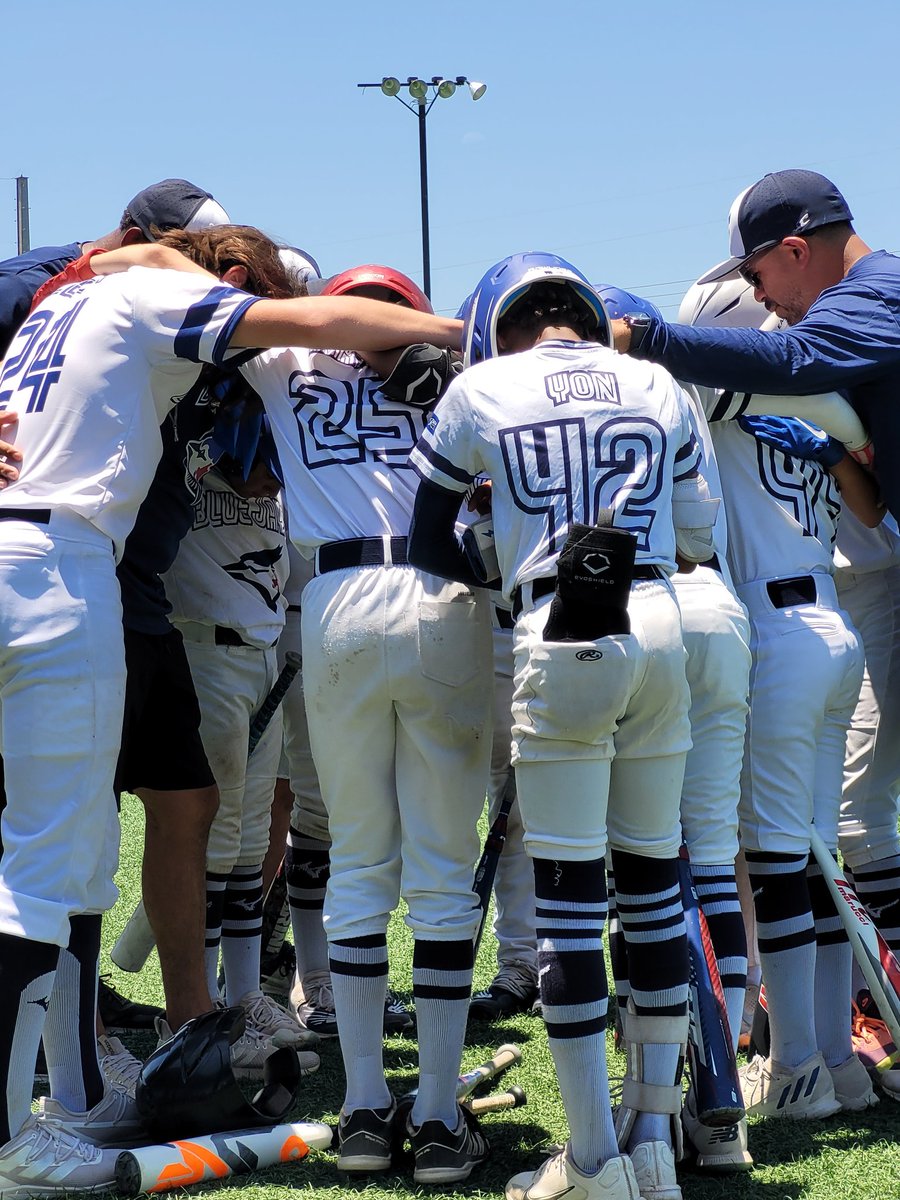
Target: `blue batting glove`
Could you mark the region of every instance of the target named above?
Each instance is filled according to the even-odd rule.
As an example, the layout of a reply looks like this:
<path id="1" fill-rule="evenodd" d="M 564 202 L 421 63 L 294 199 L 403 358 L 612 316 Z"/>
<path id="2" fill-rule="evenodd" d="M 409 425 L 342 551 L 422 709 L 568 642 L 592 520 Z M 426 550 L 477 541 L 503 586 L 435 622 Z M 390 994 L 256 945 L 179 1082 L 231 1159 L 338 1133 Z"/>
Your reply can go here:
<path id="1" fill-rule="evenodd" d="M 842 460 L 846 452 L 844 445 L 819 428 L 800 419 L 770 415 L 738 417 L 738 422 L 741 428 L 766 444 L 796 458 L 815 461 L 828 470 Z"/>

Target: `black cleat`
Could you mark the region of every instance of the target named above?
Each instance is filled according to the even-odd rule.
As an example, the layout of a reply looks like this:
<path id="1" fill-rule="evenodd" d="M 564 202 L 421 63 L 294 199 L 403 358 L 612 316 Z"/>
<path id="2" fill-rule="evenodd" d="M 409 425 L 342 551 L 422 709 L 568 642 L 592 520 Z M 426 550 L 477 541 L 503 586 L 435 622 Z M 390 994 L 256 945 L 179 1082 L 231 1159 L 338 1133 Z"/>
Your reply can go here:
<path id="1" fill-rule="evenodd" d="M 106 981 L 106 977 L 101 977 L 98 992 L 98 1012 L 108 1034 L 128 1030 L 153 1031 L 155 1019 L 163 1015 L 163 1010 L 158 1007 L 131 1001 L 114 990 Z"/>
<path id="2" fill-rule="evenodd" d="M 451 1131 L 441 1120 L 426 1121 L 418 1129 L 412 1124 L 411 1115 L 407 1123 L 407 1130 L 415 1158 L 414 1179 L 415 1183 L 432 1184 L 454 1183 L 467 1179 L 475 1167 L 485 1160 L 490 1152 L 489 1144 L 473 1114 L 459 1107 L 457 1127 Z"/>

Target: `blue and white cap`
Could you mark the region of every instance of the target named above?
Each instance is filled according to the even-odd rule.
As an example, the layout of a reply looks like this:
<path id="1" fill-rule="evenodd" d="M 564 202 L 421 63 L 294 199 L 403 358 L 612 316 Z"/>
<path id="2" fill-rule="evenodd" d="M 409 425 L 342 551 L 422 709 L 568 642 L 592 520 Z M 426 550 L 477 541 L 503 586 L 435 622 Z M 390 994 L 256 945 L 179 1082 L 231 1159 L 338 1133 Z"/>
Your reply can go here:
<path id="1" fill-rule="evenodd" d="M 142 190 L 127 204 L 127 209 L 135 223 L 149 240 L 153 240 L 153 230 L 165 231 L 171 229 L 180 229 L 197 232 L 213 227 L 230 223 L 228 215 L 210 193 L 187 180 L 173 178 L 160 181 Z"/>
<path id="2" fill-rule="evenodd" d="M 843 196 L 831 181 L 816 172 L 798 169 L 791 169 L 767 174 L 764 178 L 740 193 L 732 204 L 728 220 L 731 257 L 704 274 L 697 282 L 702 284 L 735 276 L 742 265 L 752 256 L 762 250 L 776 245 L 786 237 L 802 235 L 827 224 L 852 221 L 852 214 Z"/>

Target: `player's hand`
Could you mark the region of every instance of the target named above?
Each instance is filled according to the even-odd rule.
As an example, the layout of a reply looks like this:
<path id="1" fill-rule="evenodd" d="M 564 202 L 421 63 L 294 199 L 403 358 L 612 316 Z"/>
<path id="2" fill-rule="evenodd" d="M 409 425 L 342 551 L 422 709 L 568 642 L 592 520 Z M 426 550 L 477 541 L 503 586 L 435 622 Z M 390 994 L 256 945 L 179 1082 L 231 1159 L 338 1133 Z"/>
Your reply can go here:
<path id="1" fill-rule="evenodd" d="M 826 469 L 830 469 L 844 458 L 846 450 L 843 444 L 817 427 L 801 419 L 767 415 L 737 418 L 740 427 L 761 441 L 787 454 L 800 459 L 816 461 Z"/>
<path id="2" fill-rule="evenodd" d="M 467 508 L 469 512 L 477 512 L 480 516 L 485 516 L 490 514 L 492 510 L 492 485 L 490 481 L 485 481 L 477 486 L 473 491 L 467 502 Z"/>
<path id="3" fill-rule="evenodd" d="M 21 462 L 23 457 L 22 453 L 13 442 L 0 439 L 0 490 L 6 487 L 8 483 L 15 481 L 18 477 L 18 470 L 15 464 Z M 14 434 L 18 419 L 18 414 L 14 412 L 0 412 L 0 433 L 9 436 L 9 429 Z"/>
<path id="4" fill-rule="evenodd" d="M 630 352 L 632 332 L 630 327 L 627 322 L 621 319 L 616 319 L 611 322 L 611 327 L 613 339 L 613 346 L 616 351 L 623 354 Z"/>

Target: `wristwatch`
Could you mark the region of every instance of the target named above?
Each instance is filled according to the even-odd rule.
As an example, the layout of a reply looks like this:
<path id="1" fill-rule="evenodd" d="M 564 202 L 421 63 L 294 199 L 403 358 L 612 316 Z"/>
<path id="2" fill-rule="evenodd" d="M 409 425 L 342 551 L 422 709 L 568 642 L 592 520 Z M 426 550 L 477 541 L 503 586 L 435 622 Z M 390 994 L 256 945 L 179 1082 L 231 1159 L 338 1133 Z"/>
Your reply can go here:
<path id="1" fill-rule="evenodd" d="M 632 352 L 638 349 L 643 341 L 651 324 L 651 318 L 644 312 L 631 312 L 623 315 L 623 320 L 631 332 L 629 351 Z"/>

